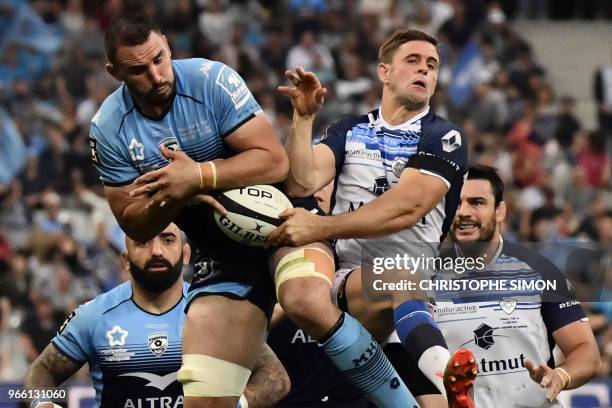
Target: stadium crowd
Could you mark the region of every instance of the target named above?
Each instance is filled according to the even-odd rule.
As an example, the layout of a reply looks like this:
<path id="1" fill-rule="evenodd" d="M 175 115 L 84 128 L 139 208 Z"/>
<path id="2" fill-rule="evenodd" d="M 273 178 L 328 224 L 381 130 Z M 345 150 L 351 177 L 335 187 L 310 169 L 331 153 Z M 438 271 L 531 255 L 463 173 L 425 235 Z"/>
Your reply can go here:
<path id="1" fill-rule="evenodd" d="M 546 69 L 524 38 L 511 27 L 516 17 L 612 17 L 604 2 L 578 2 L 584 7 L 574 13 L 546 7 L 547 1 L 363 0 L 312 0 L 262 1 L 187 0 L 167 1 L 101 0 L 93 2 L 78 0 L 1 0 L 0 11 L 0 382 L 21 382 L 28 366 L 54 335 L 62 320 L 79 304 L 129 278 L 118 257 L 124 249 L 123 235 L 109 208 L 91 161 L 88 135 L 89 123 L 102 101 L 118 86 L 105 70 L 103 32 L 113 17 L 125 10 L 146 12 L 157 20 L 168 37 L 175 58 L 203 57 L 222 61 L 238 71 L 282 136 L 287 136 L 294 111 L 288 99 L 275 92 L 286 69 L 301 66 L 316 73 L 328 90 L 325 106 L 318 117 L 314 133 L 319 135 L 333 119 L 378 108 L 379 83 L 376 77 L 377 52 L 384 38 L 398 28 L 416 28 L 438 37 L 442 42 L 440 53 L 443 63 L 433 107 L 437 113 L 461 125 L 470 141 L 470 162 L 497 166 L 507 186 L 509 212 L 503 235 L 506 240 L 552 243 L 585 242 L 612 245 L 611 133 L 585 128 L 575 113 L 572 95 L 557 95 L 546 74 Z M 585 303 L 605 357 L 601 375 L 609 375 L 612 355 L 611 303 Z M 612 259 L 608 259 L 601 270 L 602 276 L 612 276 Z M 603 291 L 612 292 L 612 278 L 603 283 Z M 582 276 L 583 282 L 596 282 L 597 276 Z"/>

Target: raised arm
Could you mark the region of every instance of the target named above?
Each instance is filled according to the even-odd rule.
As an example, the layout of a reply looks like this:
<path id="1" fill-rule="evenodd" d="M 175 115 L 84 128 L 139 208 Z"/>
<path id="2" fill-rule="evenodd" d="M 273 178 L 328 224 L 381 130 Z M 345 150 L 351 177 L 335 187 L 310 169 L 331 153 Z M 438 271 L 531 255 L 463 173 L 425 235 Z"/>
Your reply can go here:
<path id="1" fill-rule="evenodd" d="M 244 397 L 247 399 L 249 408 L 261 408 L 270 407 L 274 405 L 290 392 L 290 379 L 282 364 L 269 346 L 265 343 L 244 392 Z"/>
<path id="2" fill-rule="evenodd" d="M 279 86 L 278 91 L 291 97 L 291 101 L 294 108 L 292 125 L 286 147 L 290 164 L 289 174 L 286 181 L 286 192 L 291 196 L 303 197 L 311 195 L 329 183 L 335 177 L 335 158 L 331 150 L 325 145 L 312 146 L 312 128 L 316 113 L 323 105 L 326 90 L 313 72 L 306 72 L 299 66 L 295 72 L 288 71 L 284 74 L 293 83 L 295 87 Z"/>

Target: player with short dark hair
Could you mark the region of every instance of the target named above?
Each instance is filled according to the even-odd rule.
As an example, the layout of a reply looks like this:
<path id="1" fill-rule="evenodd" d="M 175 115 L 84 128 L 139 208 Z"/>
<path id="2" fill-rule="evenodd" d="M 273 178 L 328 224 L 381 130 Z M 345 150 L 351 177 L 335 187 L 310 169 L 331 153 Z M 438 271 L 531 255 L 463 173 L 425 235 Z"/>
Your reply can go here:
<path id="1" fill-rule="evenodd" d="M 437 247 L 446 234 L 452 221 L 467 168 L 467 141 L 455 125 L 435 115 L 429 108 L 429 101 L 435 90 L 440 62 L 436 39 L 415 29 L 396 32 L 384 43 L 379 52 L 378 76 L 383 85 L 381 108 L 364 115 L 343 118 L 328 128 L 320 144 L 311 147 L 313 117 L 321 107 L 326 92 L 314 74 L 299 67 L 293 72 L 287 71 L 286 75 L 295 87 L 280 87 L 279 91 L 290 96 L 294 107 L 293 127 L 287 145 L 290 161 L 287 191 L 291 196 L 308 196 L 335 179 L 332 216 L 321 217 L 300 209 L 289 210 L 284 215 L 288 219 L 269 236 L 276 244 L 300 246 L 310 242 L 335 240 L 335 252 L 340 263 L 333 289 L 338 301 L 379 339 L 385 339 L 395 328 L 406 353 L 403 362 L 394 362 L 395 366 L 419 367 L 427 378 L 422 384 L 410 388 L 424 407 L 440 407 L 448 405 L 440 395 L 446 395 L 442 377 L 450 357 L 443 338 L 430 313 L 425 294 L 391 293 L 391 300 L 374 305 L 361 298 L 361 266 L 362 248 L 380 245 L 389 256 L 423 250 L 432 256 L 437 255 Z M 365 339 L 369 334 L 345 312 L 323 340 L 323 345 L 342 339 L 344 330 L 359 332 Z M 449 404 L 459 407 L 467 395 L 463 392 L 450 395 Z M 316 314 L 311 314 L 313 322 L 320 322 Z"/>
<path id="2" fill-rule="evenodd" d="M 185 318 L 184 311 L 188 286 L 183 280 L 182 267 L 189 262 L 191 251 L 176 224 L 170 224 L 159 235 L 143 243 L 126 238 L 127 252 L 123 254 L 124 267 L 129 270 L 132 279 L 82 305 L 73 312 L 60 328 L 57 335 L 31 366 L 25 380 L 26 387 L 36 389 L 57 387 L 78 371 L 84 363 L 88 363 L 96 394 L 96 406 L 112 408 L 123 407 L 175 407 L 183 405 L 183 393 L 181 385 L 177 380 L 177 373 L 181 366 L 181 338 Z M 258 356 L 254 371 L 238 407 L 271 406 L 289 391 L 289 380 L 282 364 L 265 344 Z M 58 406 L 46 401 L 35 401 L 32 407 L 41 408 Z"/>
<path id="3" fill-rule="evenodd" d="M 506 215 L 506 205 L 503 199 L 503 183 L 495 169 L 487 166 L 469 167 L 468 178 L 461 191 L 460 202 L 451 230 L 455 247 L 441 253 L 442 257 L 484 258 L 483 267 L 477 267 L 459 274 L 454 271 L 442 271 L 435 280 L 454 280 L 505 281 L 509 289 L 504 291 L 463 290 L 439 291 L 435 307 L 437 320 L 451 351 L 468 344 L 474 352 L 480 373 L 474 385 L 475 404 L 480 407 L 561 407 L 556 398 L 561 390 L 577 388 L 594 377 L 598 371 L 600 360 L 598 348 L 587 318 L 561 271 L 545 257 L 522 245 L 505 242 L 500 235 L 500 226 Z M 556 290 L 511 289 L 514 283 L 536 281 L 555 283 Z M 554 361 L 552 349 L 557 344 L 566 359 L 561 363 Z"/>
<path id="4" fill-rule="evenodd" d="M 171 222 L 175 222 L 187 235 L 201 257 L 214 260 L 211 267 L 197 270 L 187 296 L 187 316 L 183 341 L 183 365 L 177 376 L 183 384 L 186 408 L 203 406 L 234 407 L 243 391 L 266 335 L 267 322 L 275 302 L 272 283 L 268 271 L 266 250 L 241 245 L 225 236 L 216 225 L 211 204 L 218 204 L 208 195 L 217 190 L 279 182 L 285 179 L 288 167 L 287 156 L 278 136 L 241 77 L 233 70 L 222 63 L 201 58 L 172 60 L 167 39 L 149 18 L 133 13 L 116 18 L 108 28 L 105 47 L 108 53 L 107 71 L 123 84 L 105 100 L 91 122 L 90 137 L 93 161 L 100 173 L 107 199 L 120 225 L 129 236 L 139 242 L 147 241 L 163 230 Z"/>

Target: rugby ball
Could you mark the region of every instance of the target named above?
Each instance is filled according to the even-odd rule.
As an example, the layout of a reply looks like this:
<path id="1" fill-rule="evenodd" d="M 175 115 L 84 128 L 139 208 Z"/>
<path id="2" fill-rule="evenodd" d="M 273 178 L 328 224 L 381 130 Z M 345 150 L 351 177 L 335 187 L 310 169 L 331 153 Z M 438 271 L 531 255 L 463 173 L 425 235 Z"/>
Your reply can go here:
<path id="1" fill-rule="evenodd" d="M 279 190 L 269 185 L 257 185 L 247 187 L 234 189 L 223 192 L 217 198 L 220 204 L 224 206 L 228 213 L 223 215 L 215 210 L 214 215 L 216 223 L 223 233 L 233 240 L 249 246 L 265 246 L 267 235 L 284 221 L 278 217 L 281 212 L 293 207 L 289 199 Z"/>

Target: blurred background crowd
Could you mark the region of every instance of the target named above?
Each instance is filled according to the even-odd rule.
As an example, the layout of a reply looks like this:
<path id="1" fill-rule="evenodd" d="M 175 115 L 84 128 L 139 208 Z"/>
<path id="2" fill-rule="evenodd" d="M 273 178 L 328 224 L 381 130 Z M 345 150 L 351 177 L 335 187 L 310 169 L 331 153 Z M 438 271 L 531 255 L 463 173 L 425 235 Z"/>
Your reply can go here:
<path id="1" fill-rule="evenodd" d="M 283 139 L 291 126 L 292 107 L 288 99 L 275 93 L 286 69 L 301 66 L 316 73 L 329 91 L 315 127 L 317 136 L 331 122 L 349 113 L 364 113 L 378 107 L 381 88 L 376 75 L 377 52 L 386 36 L 397 29 L 416 28 L 439 37 L 442 66 L 432 106 L 438 114 L 462 125 L 471 147 L 471 162 L 497 166 L 506 184 L 506 198 L 510 211 L 504 230 L 505 240 L 539 242 L 588 242 L 612 245 L 612 193 L 610 156 L 612 147 L 612 63 L 590 73 L 580 69 L 580 58 L 576 56 L 576 74 L 590 78 L 596 120 L 587 126 L 576 111 L 574 95 L 558 94 L 547 74 L 547 64 L 539 59 L 530 42 L 515 29 L 514 21 L 608 21 L 612 18 L 612 6 L 608 0 L 494 0 L 282 0 L 175 0 L 0 0 L 0 382 L 21 382 L 27 366 L 48 343 L 64 318 L 79 304 L 129 278 L 118 259 L 125 243 L 106 201 L 95 170 L 91 165 L 87 126 L 103 100 L 119 85 L 104 70 L 103 33 L 112 18 L 123 11 L 139 11 L 155 17 L 168 37 L 175 58 L 203 57 L 222 61 L 239 71 Z M 612 303 L 585 303 L 592 313 L 591 321 L 606 357 L 601 375 L 608 376 L 612 348 Z M 604 289 L 612 293 L 612 258 L 602 265 Z M 611 53 L 609 37 L 597 45 L 603 53 Z"/>

